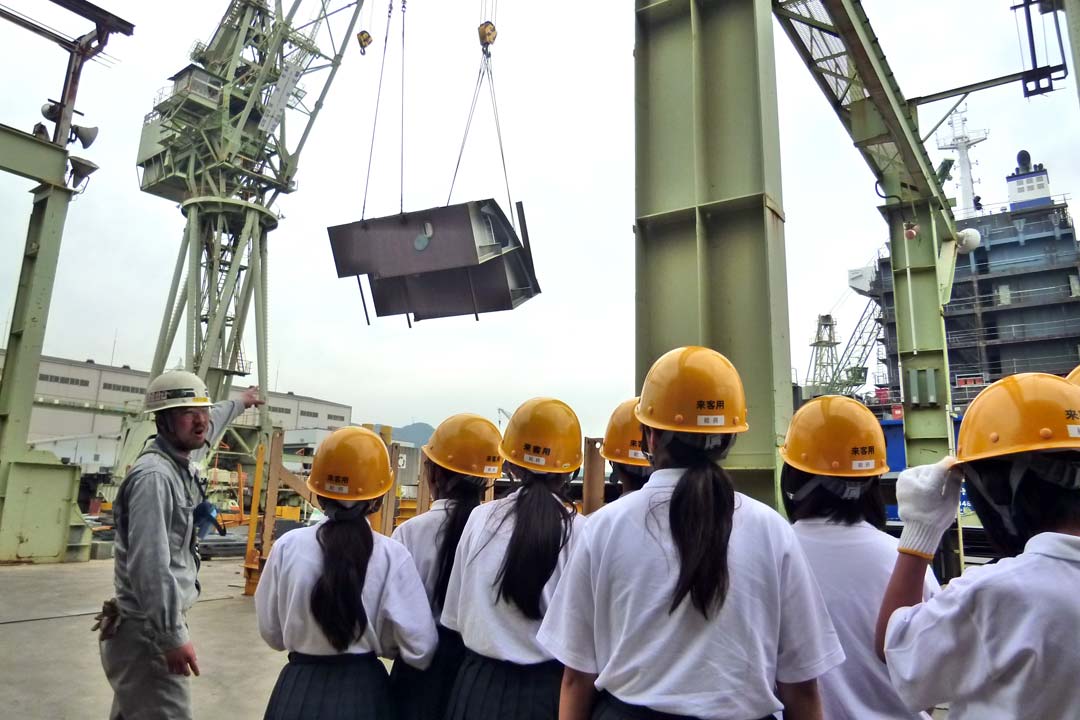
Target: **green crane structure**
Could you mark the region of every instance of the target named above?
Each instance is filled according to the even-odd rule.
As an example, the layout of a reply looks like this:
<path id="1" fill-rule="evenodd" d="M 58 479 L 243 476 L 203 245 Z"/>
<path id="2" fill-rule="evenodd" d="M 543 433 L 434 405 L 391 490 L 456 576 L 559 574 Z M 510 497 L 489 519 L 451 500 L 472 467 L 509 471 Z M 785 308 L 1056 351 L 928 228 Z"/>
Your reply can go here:
<path id="1" fill-rule="evenodd" d="M 950 296 L 957 234 L 949 204 L 919 136 L 914 110 L 905 102 L 858 0 L 636 0 L 636 254 L 637 258 L 636 367 L 638 384 L 655 358 L 674 345 L 701 344 L 724 351 L 741 370 L 748 397 L 750 431 L 735 447 L 728 464 L 741 490 L 778 505 L 776 450 L 791 414 L 790 359 L 772 17 L 778 20 L 875 176 L 885 203 L 881 210 L 889 226 L 900 331 L 900 352 L 905 371 L 905 434 L 910 464 L 932 461 L 948 452 L 950 440 L 948 367 L 941 305 Z"/>
<path id="2" fill-rule="evenodd" d="M 91 22 L 95 27 L 78 38 L 70 38 L 23 14 L 0 6 L 0 18 L 49 40 L 67 51 L 69 60 L 59 101 L 46 103 L 42 113 L 55 126 L 50 137 L 44 124 L 39 124 L 32 134 L 0 124 L 0 170 L 34 181 L 33 206 L 24 247 L 0 387 L 0 563 L 88 560 L 90 551 L 90 533 L 76 504 L 80 478 L 79 466 L 61 464 L 53 454 L 29 449 L 27 445 L 36 384 L 69 201 L 97 166 L 90 161 L 70 155 L 65 147 L 77 137 L 86 148 L 93 140 L 97 129 L 76 127 L 72 122 L 83 65 L 102 52 L 111 34 L 133 35 L 134 25 L 83 0 L 53 0 L 56 4 Z"/>
<path id="3" fill-rule="evenodd" d="M 179 203 L 186 220 L 150 373 L 152 378 L 164 371 L 175 340 L 182 333 L 184 367 L 204 378 L 214 399 L 226 398 L 234 377 L 249 374 L 252 362 L 244 357 L 242 342 L 253 304 L 256 344 L 254 363 L 260 387 L 268 387 L 267 290 L 268 233 L 279 223 L 273 206 L 279 195 L 295 191 L 298 162 L 351 39 L 364 1 L 294 0 L 285 8 L 280 0 L 231 0 L 210 41 L 193 46 L 189 64 L 171 78 L 172 85 L 162 90 L 145 120 L 137 160 L 142 191 Z M 140 450 L 153 428 L 151 421 L 133 420 L 125 424 L 122 454 L 116 466 L 121 472 Z M 242 461 L 252 462 L 259 435 L 265 437 L 271 430 L 267 407 L 263 406 L 256 438 L 230 427 L 229 445 Z"/>

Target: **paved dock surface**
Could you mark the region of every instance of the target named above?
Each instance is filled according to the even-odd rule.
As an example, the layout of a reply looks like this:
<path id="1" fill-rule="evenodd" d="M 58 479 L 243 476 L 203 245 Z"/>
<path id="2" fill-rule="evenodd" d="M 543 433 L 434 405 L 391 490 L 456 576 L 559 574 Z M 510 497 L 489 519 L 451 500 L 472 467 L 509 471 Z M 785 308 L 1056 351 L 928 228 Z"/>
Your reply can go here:
<path id="1" fill-rule="evenodd" d="M 89 630 L 103 600 L 112 596 L 112 559 L 74 564 L 0 567 L 0 716 L 51 720 L 107 718 L 112 694 L 101 667 L 95 633 Z M 279 670 L 286 661 L 285 655 L 268 648 L 256 632 L 253 599 L 242 596 L 243 575 L 240 560 L 232 558 L 204 562 L 200 574 L 203 595 L 188 617 L 202 675 L 191 679 L 195 717 L 261 718 Z"/>

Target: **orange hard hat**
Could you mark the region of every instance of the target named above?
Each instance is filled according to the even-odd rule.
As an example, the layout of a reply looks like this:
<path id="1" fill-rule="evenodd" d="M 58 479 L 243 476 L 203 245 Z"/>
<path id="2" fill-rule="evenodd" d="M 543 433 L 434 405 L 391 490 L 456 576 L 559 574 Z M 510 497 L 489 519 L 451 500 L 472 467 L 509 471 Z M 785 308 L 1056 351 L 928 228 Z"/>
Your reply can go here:
<path id="1" fill-rule="evenodd" d="M 499 449 L 502 457 L 511 463 L 533 471 L 547 473 L 570 473 L 581 467 L 583 460 L 583 439 L 579 421 L 573 410 L 565 403 L 556 399 L 539 397 L 526 401 L 513 414 L 509 421 Z"/>
<path id="2" fill-rule="evenodd" d="M 968 462 L 1026 452 L 1053 450 L 1080 450 L 1080 387 L 1059 376 L 1042 373 L 1023 373 L 1003 378 L 986 387 L 971 403 L 964 415 L 959 431 L 957 458 L 959 462 Z"/>
<path id="3" fill-rule="evenodd" d="M 709 348 L 697 346 L 688 346 L 671 350 L 659 358 L 651 367 L 644 381 L 635 415 L 642 424 L 656 429 L 690 433 L 727 434 L 740 433 L 748 431 L 746 398 L 740 376 L 733 364 L 722 354 Z"/>
<path id="4" fill-rule="evenodd" d="M 354 501 L 374 499 L 384 495 L 394 485 L 386 445 L 378 435 L 369 429 L 358 427 L 345 427 L 334 431 L 318 446 L 307 482 L 307 488 L 317 495 L 338 500 Z"/>
<path id="5" fill-rule="evenodd" d="M 642 434 L 641 423 L 633 413 L 639 398 L 633 398 L 619 404 L 610 417 L 600 452 L 602 457 L 612 462 L 649 468 L 649 463 L 641 449 Z"/>
<path id="6" fill-rule="evenodd" d="M 888 471 L 884 433 L 875 415 L 863 404 L 851 398 L 835 395 L 828 395 L 810 400 L 796 412 L 791 421 L 780 454 L 785 463 L 799 470 L 816 475 L 843 477 L 877 477 Z"/>
<path id="7" fill-rule="evenodd" d="M 500 432 L 493 422 L 479 415 L 464 413 L 449 417 L 438 426 L 429 440 L 422 448 L 423 453 L 435 464 L 455 473 L 490 479 L 500 478 L 502 461 L 499 455 Z"/>
<path id="8" fill-rule="evenodd" d="M 1080 385 L 1080 366 L 1077 366 L 1068 374 L 1066 379 L 1070 382 L 1075 384 Z"/>

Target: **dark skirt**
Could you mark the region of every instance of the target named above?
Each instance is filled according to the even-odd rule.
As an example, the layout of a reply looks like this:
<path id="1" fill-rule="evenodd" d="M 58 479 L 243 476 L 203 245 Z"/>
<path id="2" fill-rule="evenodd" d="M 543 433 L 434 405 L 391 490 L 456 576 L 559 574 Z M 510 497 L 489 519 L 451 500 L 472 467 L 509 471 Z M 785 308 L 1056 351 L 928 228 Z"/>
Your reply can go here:
<path id="1" fill-rule="evenodd" d="M 451 691 L 465 654 L 465 649 L 461 635 L 438 624 L 439 643 L 432 664 L 425 670 L 419 670 L 400 660 L 395 661 L 390 676 L 390 688 L 398 720 L 441 720 L 447 708 Z"/>
<path id="2" fill-rule="evenodd" d="M 387 672 L 382 662 L 372 653 L 317 656 L 291 652 L 288 663 L 281 671 L 272 693 L 263 720 L 397 720 L 390 698 Z"/>
<path id="3" fill-rule="evenodd" d="M 694 717 L 662 712 L 645 707 L 629 705 L 605 691 L 601 691 L 592 711 L 591 720 L 699 720 Z M 771 715 L 761 720 L 775 720 Z"/>
<path id="4" fill-rule="evenodd" d="M 490 658 L 466 649 L 465 656 L 453 686 L 445 720 L 557 720 L 563 666 L 557 660 L 527 666 Z"/>

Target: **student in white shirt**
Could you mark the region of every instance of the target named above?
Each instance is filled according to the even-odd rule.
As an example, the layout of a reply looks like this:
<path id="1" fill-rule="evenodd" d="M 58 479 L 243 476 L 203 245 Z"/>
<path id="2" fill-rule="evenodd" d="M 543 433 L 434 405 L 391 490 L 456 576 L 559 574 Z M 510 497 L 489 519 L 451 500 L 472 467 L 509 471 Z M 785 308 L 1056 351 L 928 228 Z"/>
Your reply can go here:
<path id="1" fill-rule="evenodd" d="M 408 551 L 400 544 L 373 532 L 366 517 L 376 511 L 393 483 L 386 446 L 376 433 L 363 428 L 347 427 L 334 431 L 318 448 L 307 483 L 328 518 L 317 525 L 289 531 L 274 544 L 256 589 L 255 604 L 260 634 L 270 647 L 289 651 L 289 661 L 279 675 L 265 714 L 266 720 L 395 720 L 387 673 L 378 657 L 399 658 L 419 668 L 427 667 L 436 651 L 437 635 L 424 588 Z"/>
<path id="2" fill-rule="evenodd" d="M 500 433 L 494 423 L 476 414 L 457 414 L 443 421 L 422 449 L 424 455 L 422 473 L 435 499 L 429 510 L 406 521 L 394 531 L 392 538 L 405 546 L 413 557 L 425 588 L 434 618 L 438 621 L 441 614 L 458 545 L 470 513 L 481 504 L 487 484 L 500 477 L 502 461 L 499 455 Z M 391 688 L 399 720 L 441 720 L 449 699 L 450 691 L 464 657 L 465 650 L 460 634 L 439 624 L 439 647 L 428 670 L 419 670 L 402 661 L 395 662 L 391 674 Z"/>
<path id="3" fill-rule="evenodd" d="M 521 488 L 506 497 L 480 506 L 472 512 L 459 543 L 442 613 L 442 625 L 461 634 L 467 651 L 451 695 L 445 720 L 554 720 L 557 716 L 562 665 L 536 641 L 536 633 L 584 521 L 564 498 L 567 485 L 582 463 L 583 444 L 579 421 L 571 408 L 559 400 L 535 397 L 518 408 L 508 423 L 499 451 Z"/>
<path id="4" fill-rule="evenodd" d="M 956 458 L 902 472 L 896 485 L 899 511 L 904 524 L 895 568 L 881 607 L 877 629 L 877 650 L 887 662 L 892 682 L 910 710 L 948 701 L 950 720 L 1000 720 L 1022 718 L 1061 720 L 1076 718 L 1080 702 L 1080 645 L 1076 641 L 1080 612 L 1080 388 L 1059 377 L 1037 372 L 1005 377 L 984 389 L 968 407 L 960 427 Z M 997 563 L 969 570 L 929 601 L 921 602 L 920 580 L 943 535 L 956 517 L 962 476 L 970 499 L 991 541 L 1008 556 Z"/>
<path id="5" fill-rule="evenodd" d="M 822 720 L 816 678 L 843 661 L 843 653 L 792 527 L 775 510 L 734 490 L 729 476 L 720 466 L 738 434 L 748 430 L 743 384 L 734 366 L 720 353 L 700 346 L 674 349 L 657 360 L 645 379 L 636 415 L 644 428 L 645 449 L 655 470 L 643 488 L 591 514 L 537 637 L 565 666 L 559 720 L 618 720 L 694 718 L 747 720 L 768 717 L 783 708 L 786 720 Z"/>
<path id="6" fill-rule="evenodd" d="M 803 405 L 794 415 L 779 453 L 784 462 L 781 472 L 781 488 L 786 512 L 813 571 L 845 653 L 846 661 L 818 678 L 825 717 L 834 720 L 930 720 L 926 713 L 908 710 L 891 685 L 888 671 L 875 654 L 873 643 L 878 610 L 896 558 L 897 540 L 883 531 L 887 518 L 878 478 L 887 471 L 885 438 L 879 421 L 869 409 L 852 398 L 834 395 L 816 398 Z M 927 599 L 940 590 L 936 580 L 927 567 L 922 598 Z"/>
<path id="7" fill-rule="evenodd" d="M 610 462 L 612 480 L 620 484 L 622 495 L 641 489 L 651 473 L 651 468 L 642 450 L 642 431 L 641 424 L 633 414 L 638 401 L 636 397 L 619 404 L 610 417 L 601 448 L 600 455 Z"/>

